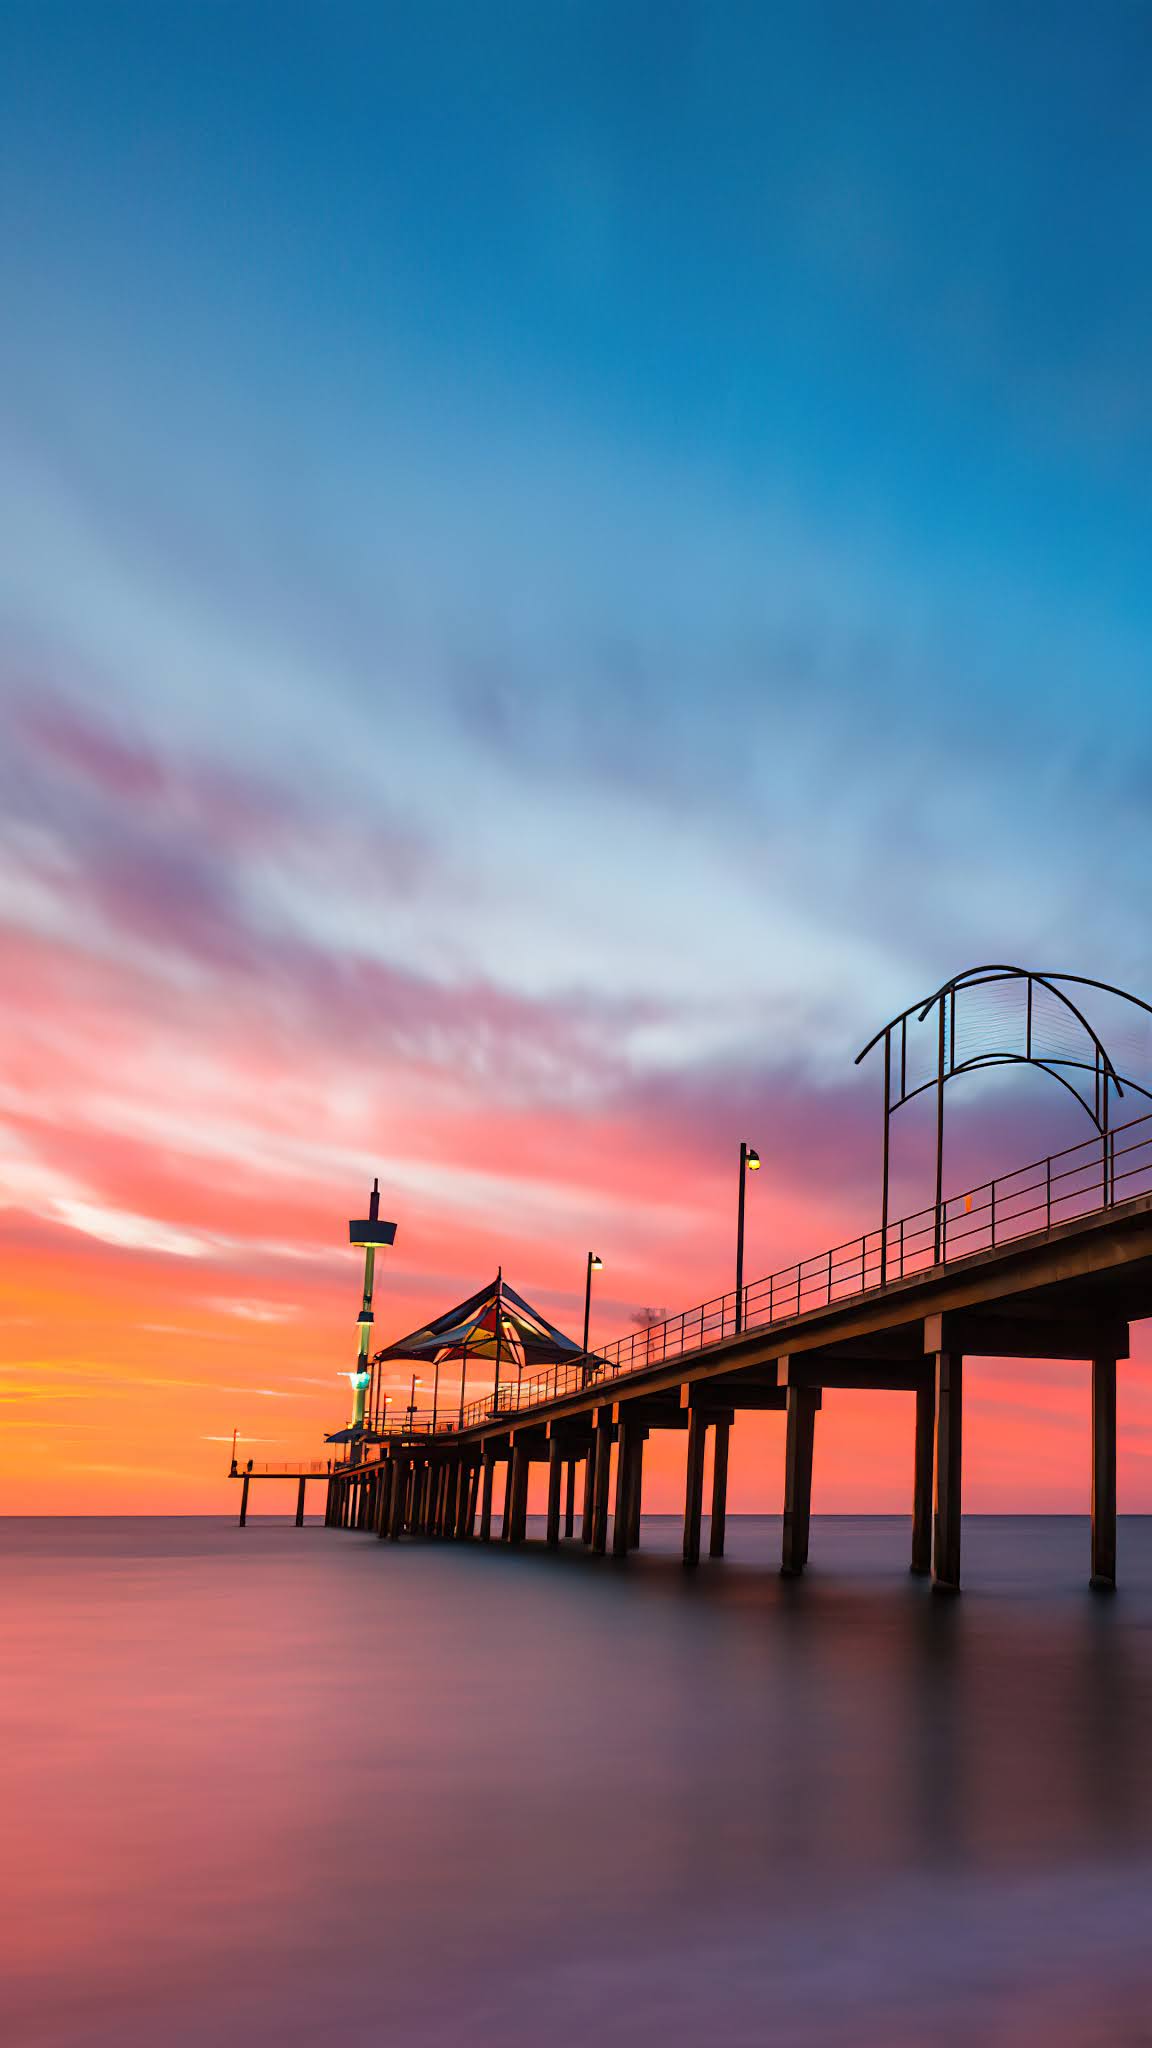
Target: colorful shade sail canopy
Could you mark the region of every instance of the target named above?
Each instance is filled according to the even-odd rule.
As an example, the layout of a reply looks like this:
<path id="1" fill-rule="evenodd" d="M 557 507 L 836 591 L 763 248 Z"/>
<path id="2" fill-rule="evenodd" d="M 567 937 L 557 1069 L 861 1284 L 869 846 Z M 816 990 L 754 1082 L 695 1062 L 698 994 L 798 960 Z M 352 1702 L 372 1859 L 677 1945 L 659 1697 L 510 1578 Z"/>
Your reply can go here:
<path id="1" fill-rule="evenodd" d="M 583 1356 L 580 1345 L 554 1326 L 498 1274 L 495 1280 L 462 1303 L 378 1353 L 377 1360 L 408 1359 L 440 1363 L 451 1359 L 490 1360 L 504 1370 L 542 1367 Z"/>

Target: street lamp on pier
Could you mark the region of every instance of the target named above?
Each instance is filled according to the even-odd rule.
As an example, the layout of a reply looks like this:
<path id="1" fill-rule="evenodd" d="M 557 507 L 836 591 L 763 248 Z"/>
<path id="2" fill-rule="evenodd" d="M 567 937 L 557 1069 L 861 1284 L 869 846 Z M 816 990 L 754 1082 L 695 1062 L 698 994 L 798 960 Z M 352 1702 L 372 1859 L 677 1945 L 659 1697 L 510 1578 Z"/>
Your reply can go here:
<path id="1" fill-rule="evenodd" d="M 736 1291 L 735 1330 L 738 1335 L 744 1327 L 744 1252 L 746 1176 L 748 1172 L 759 1170 L 761 1165 L 759 1153 L 742 1141 L 740 1148 L 736 1266 Z"/>
<path id="2" fill-rule="evenodd" d="M 603 1261 L 599 1255 L 590 1251 L 587 1256 L 583 1335 L 583 1361 L 581 1377 L 581 1385 L 587 1385 L 591 1376 L 591 1368 L 588 1356 L 590 1336 L 590 1321 L 592 1278 L 593 1272 L 603 1270 Z"/>
<path id="3" fill-rule="evenodd" d="M 589 1346 L 591 1297 L 593 1272 L 603 1270 L 603 1260 L 599 1255 L 590 1251 L 587 1256 L 585 1300 L 583 1334 L 583 1351 L 587 1355 Z"/>

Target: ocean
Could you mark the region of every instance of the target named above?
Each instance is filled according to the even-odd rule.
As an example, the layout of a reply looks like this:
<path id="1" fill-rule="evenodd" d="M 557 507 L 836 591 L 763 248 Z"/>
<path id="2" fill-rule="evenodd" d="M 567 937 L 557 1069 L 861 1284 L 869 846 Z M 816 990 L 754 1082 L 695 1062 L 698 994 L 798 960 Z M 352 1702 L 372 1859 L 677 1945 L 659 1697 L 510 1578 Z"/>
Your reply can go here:
<path id="1" fill-rule="evenodd" d="M 727 1560 L 684 1573 L 673 1518 L 645 1517 L 642 1552 L 623 1563 L 564 1550 L 403 1543 L 256 1516 L 242 1533 L 231 1518 L 0 1520 L 3 1823 L 0 2036 L 7 2048 L 255 2048 L 265 2043 L 403 2044 L 403 2048 L 616 2048 L 766 2048 L 1119 2048 L 1152 2043 L 1152 1519 L 1120 1519 L 1118 1594 L 1089 1593 L 1087 1523 L 1079 1518 L 969 1518 L 964 1529 L 966 1593 L 947 1600 L 907 1574 L 907 1520 L 815 1517 L 808 1577 L 779 1579 L 779 1519 L 731 1517 Z"/>

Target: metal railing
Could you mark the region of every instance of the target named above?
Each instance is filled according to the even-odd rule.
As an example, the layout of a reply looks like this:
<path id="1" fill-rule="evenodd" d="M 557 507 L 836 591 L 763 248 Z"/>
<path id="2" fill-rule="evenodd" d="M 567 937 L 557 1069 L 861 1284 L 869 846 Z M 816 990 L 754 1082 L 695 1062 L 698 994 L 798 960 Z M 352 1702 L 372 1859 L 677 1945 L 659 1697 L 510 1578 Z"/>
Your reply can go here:
<path id="1" fill-rule="evenodd" d="M 1152 1190 L 1152 1113 L 1132 1121 L 897 1220 L 745 1286 L 740 1320 L 735 1292 L 724 1294 L 580 1357 L 504 1384 L 468 1404 L 459 1419 L 439 1420 L 434 1433 L 430 1416 L 419 1416 L 393 1426 L 388 1435 L 447 1436 L 542 1405 L 592 1385 L 609 1383 L 700 1352 L 730 1337 L 764 1331 L 812 1311 L 863 1296 L 927 1271 L 1103 1210 Z"/>
<path id="2" fill-rule="evenodd" d="M 342 1468 L 337 1460 L 300 1460 L 287 1463 L 275 1463 L 237 1460 L 234 1476 L 243 1477 L 247 1472 L 253 1476 L 320 1476 Z"/>

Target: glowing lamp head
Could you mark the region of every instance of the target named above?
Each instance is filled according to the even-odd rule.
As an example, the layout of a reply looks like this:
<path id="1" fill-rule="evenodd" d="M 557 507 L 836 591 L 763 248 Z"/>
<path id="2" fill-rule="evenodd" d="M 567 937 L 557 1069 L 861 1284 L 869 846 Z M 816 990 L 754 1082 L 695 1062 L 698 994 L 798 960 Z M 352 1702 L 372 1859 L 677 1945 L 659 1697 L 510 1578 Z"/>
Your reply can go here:
<path id="1" fill-rule="evenodd" d="M 371 1372 L 367 1370 L 358 1370 L 347 1374 L 347 1376 L 354 1390 L 359 1391 L 367 1389 L 371 1382 Z"/>
<path id="2" fill-rule="evenodd" d="M 603 1270 L 603 1260 L 599 1255 L 592 1253 L 589 1258 L 590 1270 L 597 1271 Z"/>
<path id="3" fill-rule="evenodd" d="M 757 1151 L 752 1148 L 747 1148 L 746 1153 L 746 1166 L 749 1171 L 755 1171 L 760 1169 L 761 1165 L 760 1157 Z"/>

